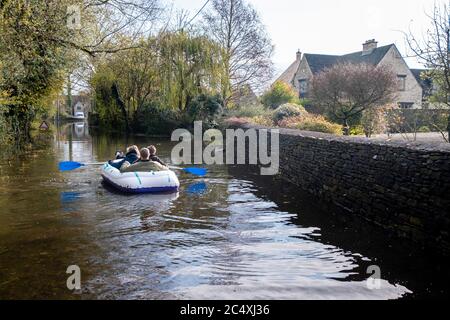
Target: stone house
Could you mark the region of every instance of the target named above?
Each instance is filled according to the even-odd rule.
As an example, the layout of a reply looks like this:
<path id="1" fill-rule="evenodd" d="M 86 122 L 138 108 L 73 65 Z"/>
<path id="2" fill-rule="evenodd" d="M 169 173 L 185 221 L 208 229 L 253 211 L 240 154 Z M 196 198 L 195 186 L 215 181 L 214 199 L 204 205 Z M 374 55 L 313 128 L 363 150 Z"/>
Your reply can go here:
<path id="1" fill-rule="evenodd" d="M 54 106 L 58 109 L 60 113 L 65 113 L 68 115 L 75 115 L 76 112 L 82 112 L 86 115 L 91 111 L 92 105 L 90 96 L 86 95 L 71 95 L 72 102 L 70 108 L 68 105 L 68 99 L 67 95 L 60 95 L 53 102 Z"/>
<path id="2" fill-rule="evenodd" d="M 390 66 L 397 75 L 398 83 L 398 87 L 397 102 L 400 107 L 406 109 L 415 109 L 422 108 L 423 101 L 425 96 L 426 84 L 417 76 L 422 70 L 411 70 L 394 43 L 380 48 L 375 40 L 369 40 L 363 44 L 362 51 L 339 56 L 337 55 L 311 54 L 304 54 L 297 52 L 296 60 L 278 79 L 289 84 L 297 90 L 300 98 L 308 98 L 310 91 L 310 84 L 313 77 L 321 71 L 338 63 L 365 63 L 377 66 Z"/>
<path id="3" fill-rule="evenodd" d="M 90 98 L 89 96 L 81 95 L 73 95 L 72 98 L 72 112 L 73 116 L 76 112 L 82 112 L 86 115 L 88 114 L 91 108 L 91 103 Z"/>

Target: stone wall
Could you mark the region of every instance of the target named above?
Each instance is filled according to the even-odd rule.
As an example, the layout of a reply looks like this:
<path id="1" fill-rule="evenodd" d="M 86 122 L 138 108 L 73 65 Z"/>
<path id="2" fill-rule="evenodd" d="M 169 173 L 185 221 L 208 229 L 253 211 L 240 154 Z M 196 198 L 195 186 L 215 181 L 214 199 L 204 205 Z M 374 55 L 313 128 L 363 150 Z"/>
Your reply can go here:
<path id="1" fill-rule="evenodd" d="M 378 225 L 391 232 L 446 253 L 450 253 L 450 144 L 425 145 L 402 142 L 371 142 L 365 138 L 341 137 L 324 134 L 282 129 L 280 133 L 280 174 L 282 178 L 350 213 L 360 215 L 367 220 Z"/>

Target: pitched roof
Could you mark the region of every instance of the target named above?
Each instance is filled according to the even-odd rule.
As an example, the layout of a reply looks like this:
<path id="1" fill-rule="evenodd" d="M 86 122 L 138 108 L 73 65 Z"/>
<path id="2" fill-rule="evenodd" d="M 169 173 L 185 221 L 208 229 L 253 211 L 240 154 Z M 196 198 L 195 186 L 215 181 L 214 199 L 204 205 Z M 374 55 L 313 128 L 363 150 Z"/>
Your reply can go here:
<path id="1" fill-rule="evenodd" d="M 423 90 L 425 95 L 431 93 L 433 86 L 432 79 L 429 77 L 423 77 L 422 74 L 429 70 L 423 69 L 410 69 L 414 76 L 421 86 Z"/>
<path id="2" fill-rule="evenodd" d="M 300 65 L 301 60 L 299 59 L 297 59 L 294 63 L 290 65 L 288 69 L 282 74 L 281 75 L 276 81 L 282 81 L 288 84 L 292 85 L 292 80 L 293 80 L 298 69 Z"/>
<path id="3" fill-rule="evenodd" d="M 313 74 L 315 74 L 327 68 L 332 66 L 337 63 L 365 63 L 373 65 L 378 65 L 393 45 L 393 44 L 385 46 L 374 49 L 370 54 L 363 55 L 361 51 L 341 56 L 333 55 L 307 54 L 305 54 L 305 58 L 306 58 Z"/>
<path id="4" fill-rule="evenodd" d="M 305 54 L 304 56 L 308 63 L 313 74 L 315 74 L 325 69 L 330 67 L 338 62 L 339 56 L 330 55 L 314 54 Z"/>
<path id="5" fill-rule="evenodd" d="M 413 74 L 417 80 L 418 82 L 422 82 L 423 80 L 421 76 L 422 73 L 428 71 L 425 69 L 410 69 Z"/>

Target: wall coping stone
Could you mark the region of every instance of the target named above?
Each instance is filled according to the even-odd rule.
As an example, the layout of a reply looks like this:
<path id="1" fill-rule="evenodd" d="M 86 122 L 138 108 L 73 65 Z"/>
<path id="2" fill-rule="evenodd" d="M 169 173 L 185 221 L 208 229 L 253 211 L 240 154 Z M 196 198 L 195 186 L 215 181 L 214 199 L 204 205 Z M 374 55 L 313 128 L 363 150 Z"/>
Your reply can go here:
<path id="1" fill-rule="evenodd" d="M 311 139 L 322 140 L 330 142 L 337 142 L 349 144 L 359 144 L 389 147 L 407 149 L 415 151 L 437 152 L 448 153 L 450 154 L 450 143 L 442 142 L 443 143 L 435 142 L 422 142 L 400 141 L 387 141 L 371 140 L 364 137 L 350 136 L 340 136 L 317 132 L 304 131 L 293 129 L 289 129 L 273 127 L 267 127 L 249 124 L 234 124 L 232 123 L 228 126 L 232 128 L 253 129 L 265 129 L 269 130 L 274 129 L 278 129 L 282 135 L 298 136 Z"/>

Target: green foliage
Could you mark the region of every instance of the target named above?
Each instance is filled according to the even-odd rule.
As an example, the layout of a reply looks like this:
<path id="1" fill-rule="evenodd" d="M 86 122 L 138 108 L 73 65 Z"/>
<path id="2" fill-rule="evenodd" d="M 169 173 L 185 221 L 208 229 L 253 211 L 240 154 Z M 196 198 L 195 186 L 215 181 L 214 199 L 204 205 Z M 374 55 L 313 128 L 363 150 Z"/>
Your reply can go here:
<path id="1" fill-rule="evenodd" d="M 132 125 L 132 129 L 137 132 L 144 132 L 148 131 L 143 119 L 147 119 L 148 125 L 152 125 L 152 130 L 161 129 L 165 133 L 176 124 L 189 126 L 196 119 L 202 120 L 214 126 L 216 118 L 221 114 L 223 102 L 217 97 L 221 92 L 221 87 L 223 80 L 223 66 L 220 62 L 221 49 L 214 43 L 202 36 L 197 36 L 186 32 L 163 33 L 157 37 L 138 42 L 138 48 L 121 52 L 114 55 L 108 60 L 100 61 L 96 68 L 96 72 L 92 78 L 91 85 L 95 88 L 96 102 L 96 109 L 99 116 L 100 123 L 123 127 L 127 120 Z M 114 98 L 111 89 L 114 84 L 118 86 L 120 98 L 124 103 L 126 117 Z M 164 113 L 171 113 L 168 122 L 164 121 Z M 161 115 L 155 113 L 160 111 Z"/>
<path id="2" fill-rule="evenodd" d="M 140 110 L 139 114 L 137 114 L 133 122 L 133 129 L 137 132 L 143 133 L 149 135 L 154 135 L 167 134 L 180 127 L 182 123 L 179 116 L 179 112 L 175 110 L 166 108 L 161 108 L 156 105 L 150 105 L 145 104 Z"/>
<path id="3" fill-rule="evenodd" d="M 270 117 L 260 116 L 255 116 L 253 117 L 248 117 L 238 118 L 234 117 L 227 119 L 227 123 L 241 124 L 248 123 L 255 125 L 267 127 L 273 127 L 277 125 L 272 121 Z"/>
<path id="4" fill-rule="evenodd" d="M 246 105 L 238 106 L 238 107 L 227 111 L 227 115 L 231 117 L 254 118 L 252 117 L 262 116 L 271 117 L 271 115 L 273 111 L 269 109 L 267 109 L 264 105 L 260 104 L 248 104 L 250 105 Z"/>
<path id="5" fill-rule="evenodd" d="M 29 140 L 31 124 L 36 115 L 47 112 L 49 106 L 48 99 L 61 88 L 63 79 L 63 70 L 66 65 L 68 54 L 68 49 L 55 39 L 62 39 L 70 37 L 69 31 L 65 26 L 67 7 L 67 1 L 58 1 L 18 0 L 16 1 L 3 1 L 0 10 L 0 101 L 8 110 L 3 114 L 7 119 L 7 125 L 17 140 Z"/>
<path id="6" fill-rule="evenodd" d="M 326 133 L 338 135 L 343 135 L 342 126 L 328 121 L 324 117 L 319 115 L 305 114 L 305 115 L 289 118 L 284 120 L 279 123 L 279 126 L 282 127 L 301 130 Z"/>
<path id="7" fill-rule="evenodd" d="M 272 86 L 261 98 L 262 103 L 267 107 L 275 109 L 284 104 L 289 103 L 300 104 L 297 92 L 289 85 L 282 81 L 276 81 Z"/>
<path id="8" fill-rule="evenodd" d="M 203 121 L 205 126 L 212 128 L 217 126 L 217 120 L 223 113 L 223 101 L 219 95 L 209 96 L 202 94 L 192 101 L 191 102 L 188 107 L 188 113 L 192 121 Z"/>
<path id="9" fill-rule="evenodd" d="M 355 125 L 357 126 L 352 126 L 350 129 L 350 135 L 356 136 L 360 136 L 365 135 L 364 127 L 361 125 Z"/>
<path id="10" fill-rule="evenodd" d="M 431 132 L 430 128 L 427 126 L 423 126 L 419 128 L 418 131 L 418 132 L 423 133 L 427 133 Z"/>
<path id="11" fill-rule="evenodd" d="M 173 33 L 164 33 L 158 36 L 158 46 L 156 49 L 161 62 L 160 70 L 161 72 L 161 78 L 159 84 L 162 85 L 162 92 L 163 104 L 181 111 L 187 108 L 191 101 L 201 94 L 215 95 L 221 93 L 223 84 L 229 80 L 225 78 L 226 71 L 222 61 L 222 49 L 214 42 L 204 36 L 197 36 L 186 32 L 182 31 Z"/>
<path id="12" fill-rule="evenodd" d="M 427 127 L 432 132 L 439 132 L 444 133 L 447 131 L 448 121 L 450 114 L 450 110 L 446 109 L 400 109 L 397 107 L 387 111 L 386 114 L 387 125 L 391 133 L 410 133 L 419 132 L 420 128 Z"/>
<path id="13" fill-rule="evenodd" d="M 111 69 L 105 65 L 100 65 L 97 72 L 93 77 L 91 81 L 92 86 L 95 88 L 95 98 L 96 104 L 95 111 L 98 117 L 99 124 L 106 129 L 115 129 L 120 130 L 124 129 L 125 120 L 116 103 L 112 95 L 112 86 L 116 79 Z"/>
<path id="14" fill-rule="evenodd" d="M 11 139 L 11 137 L 8 130 L 8 125 L 4 115 L 5 108 L 0 105 L 0 145 L 4 145 L 8 143 Z"/>
<path id="15" fill-rule="evenodd" d="M 287 118 L 296 117 L 307 113 L 305 109 L 302 106 L 294 104 L 288 103 L 282 105 L 275 110 L 272 115 L 272 118 L 275 123 L 277 123 Z"/>

